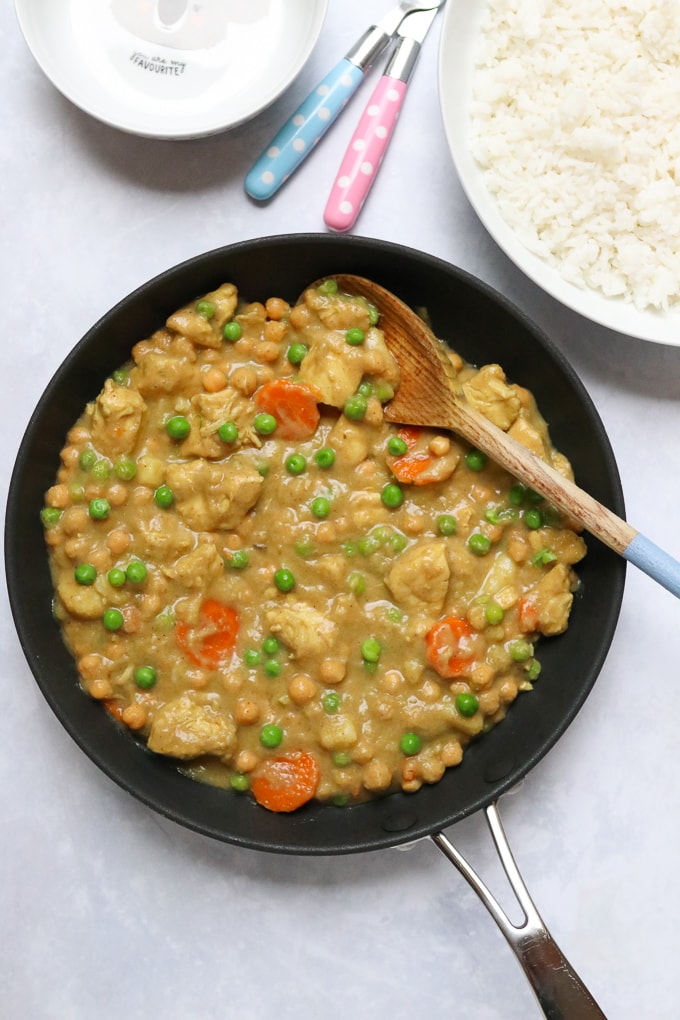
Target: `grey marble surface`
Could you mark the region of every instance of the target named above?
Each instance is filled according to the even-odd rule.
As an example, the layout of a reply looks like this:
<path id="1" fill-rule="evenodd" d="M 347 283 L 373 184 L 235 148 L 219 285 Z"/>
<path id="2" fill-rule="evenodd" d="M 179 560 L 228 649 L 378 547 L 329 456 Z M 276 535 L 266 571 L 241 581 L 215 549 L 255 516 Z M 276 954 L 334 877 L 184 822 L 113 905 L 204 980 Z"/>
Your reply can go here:
<path id="1" fill-rule="evenodd" d="M 0 621 L 3 660 L 0 747 L 3 837 L 0 853 L 0 1015 L 15 1020 L 188 1020 L 223 1017 L 365 1020 L 444 1016 L 484 1020 L 524 1020 L 540 1014 L 523 975 L 481 903 L 428 840 L 404 852 L 392 850 L 341 858 L 274 857 L 216 843 L 152 814 L 102 775 L 63 732 L 31 678 L 16 637 L 3 588 Z M 323 230 L 322 212 L 333 175 L 360 112 L 349 113 L 268 207 L 255 206 L 243 193 L 243 177 L 275 128 L 384 6 L 384 0 L 331 0 L 323 34 L 309 63 L 285 95 L 247 125 L 202 141 L 160 142 L 126 135 L 94 121 L 61 97 L 33 63 L 8 0 L 0 7 L 1 72 L 0 201 L 2 220 L 3 393 L 2 506 L 17 447 L 40 392 L 71 347 L 99 316 L 137 285 L 180 260 L 229 242 L 276 232 Z M 678 1016 L 676 915 L 680 904 L 676 833 L 680 806 L 678 601 L 631 568 L 618 630 L 606 664 L 586 706 L 551 753 L 500 807 L 520 868 L 549 928 L 611 1020 L 673 1020 Z M 630 522 L 676 556 L 680 554 L 678 442 L 680 427 L 680 350 L 637 341 L 591 325 L 543 294 L 508 261 L 481 227 L 458 185 L 443 133 L 437 95 L 437 29 L 428 37 L 390 152 L 354 232 L 418 247 L 471 271 L 511 298 L 553 337 L 583 379 L 604 421 L 620 466 Z M 505 897 L 483 818 L 471 817 L 448 833 Z"/>

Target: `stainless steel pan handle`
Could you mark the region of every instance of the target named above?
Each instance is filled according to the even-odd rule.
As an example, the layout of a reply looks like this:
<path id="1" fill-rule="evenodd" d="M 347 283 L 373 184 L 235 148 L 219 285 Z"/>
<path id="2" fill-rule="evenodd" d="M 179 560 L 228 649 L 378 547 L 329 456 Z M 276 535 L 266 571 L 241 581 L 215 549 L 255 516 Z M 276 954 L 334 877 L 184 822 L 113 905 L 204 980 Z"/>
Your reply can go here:
<path id="1" fill-rule="evenodd" d="M 488 888 L 465 859 L 443 833 L 434 833 L 431 838 L 440 851 L 454 864 L 483 902 L 512 949 L 530 984 L 546 1017 L 550 1020 L 606 1020 L 605 1015 L 552 938 L 533 902 L 518 869 L 504 831 L 497 805 L 493 803 L 485 809 L 486 817 L 501 864 L 524 915 L 524 923 L 517 925 L 512 923 Z"/>

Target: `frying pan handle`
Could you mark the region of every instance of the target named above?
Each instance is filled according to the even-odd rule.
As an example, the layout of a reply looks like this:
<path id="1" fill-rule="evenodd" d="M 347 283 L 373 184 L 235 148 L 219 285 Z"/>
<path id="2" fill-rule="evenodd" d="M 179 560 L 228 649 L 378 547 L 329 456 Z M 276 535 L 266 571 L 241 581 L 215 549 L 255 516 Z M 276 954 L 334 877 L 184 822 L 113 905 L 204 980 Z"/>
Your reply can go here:
<path id="1" fill-rule="evenodd" d="M 604 1014 L 554 941 L 537 911 L 520 874 L 505 835 L 497 805 L 493 803 L 484 810 L 501 864 L 524 915 L 524 922 L 517 926 L 511 922 L 487 887 L 449 840 L 441 833 L 435 833 L 431 837 L 436 846 L 455 865 L 484 903 L 514 952 L 548 1020 L 607 1020 Z"/>

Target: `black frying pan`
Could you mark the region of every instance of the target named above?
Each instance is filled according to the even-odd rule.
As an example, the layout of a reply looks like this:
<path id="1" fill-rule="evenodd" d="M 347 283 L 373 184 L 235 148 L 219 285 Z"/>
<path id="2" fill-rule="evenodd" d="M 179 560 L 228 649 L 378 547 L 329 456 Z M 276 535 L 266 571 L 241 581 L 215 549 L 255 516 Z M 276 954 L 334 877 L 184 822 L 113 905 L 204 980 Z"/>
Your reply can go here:
<path id="1" fill-rule="evenodd" d="M 169 759 L 151 754 L 130 734 L 122 733 L 100 706 L 81 691 L 74 663 L 51 614 L 52 588 L 39 515 L 45 491 L 53 482 L 65 436 L 87 401 L 95 397 L 108 373 L 128 358 L 131 347 L 161 325 L 171 311 L 225 281 L 235 282 L 244 298 L 261 301 L 274 294 L 293 301 L 310 281 L 340 271 L 372 278 L 415 307 L 426 307 L 435 332 L 472 363 L 500 362 L 510 379 L 532 389 L 550 426 L 553 443 L 571 459 L 578 484 L 623 518 L 624 507 L 617 467 L 600 418 L 579 379 L 550 340 L 505 299 L 464 272 L 434 258 L 394 244 L 356 237 L 311 234 L 274 237 L 237 243 L 191 259 L 143 285 L 104 316 L 73 349 L 51 381 L 30 420 L 17 457 L 9 491 L 5 536 L 6 569 L 10 601 L 19 638 L 36 681 L 61 723 L 90 758 L 118 784 L 161 814 L 218 840 L 266 851 L 311 854 L 348 853 L 382 848 L 435 834 L 475 811 L 492 808 L 499 796 L 529 772 L 555 743 L 582 706 L 602 666 L 615 631 L 624 587 L 625 561 L 588 536 L 589 556 L 578 566 L 582 587 L 575 600 L 569 628 L 564 635 L 541 642 L 542 675 L 533 692 L 518 697 L 504 722 L 466 751 L 464 761 L 437 784 L 412 795 L 398 794 L 344 809 L 312 804 L 291 815 L 274 815 L 253 804 L 247 797 L 196 783 L 180 773 Z"/>

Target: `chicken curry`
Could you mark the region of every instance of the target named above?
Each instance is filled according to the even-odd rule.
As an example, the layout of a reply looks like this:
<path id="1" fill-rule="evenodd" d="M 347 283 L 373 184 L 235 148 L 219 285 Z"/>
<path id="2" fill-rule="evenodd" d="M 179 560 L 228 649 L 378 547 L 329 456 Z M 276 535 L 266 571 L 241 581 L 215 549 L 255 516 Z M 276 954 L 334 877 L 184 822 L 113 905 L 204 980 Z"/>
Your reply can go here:
<path id="1" fill-rule="evenodd" d="M 536 640 L 565 630 L 578 580 L 573 569 L 587 549 L 575 525 L 469 445 L 444 431 L 389 425 L 382 411 L 399 386 L 399 369 L 385 344 L 377 310 L 364 299 L 343 294 L 327 279 L 292 305 L 280 297 L 246 303 L 229 282 L 169 316 L 164 327 L 132 348 L 131 361 L 112 374 L 68 434 L 55 484 L 47 491 L 43 519 L 55 590 L 54 610 L 85 690 L 157 754 L 171 757 L 194 778 L 242 792 L 272 811 L 292 811 L 314 798 L 342 805 L 399 789 L 410 792 L 437 781 L 462 759 L 465 746 L 502 720 L 511 702 L 540 677 Z M 568 460 L 555 450 L 531 392 L 507 380 L 500 365 L 473 367 L 450 351 L 461 397 L 567 476 Z"/>

